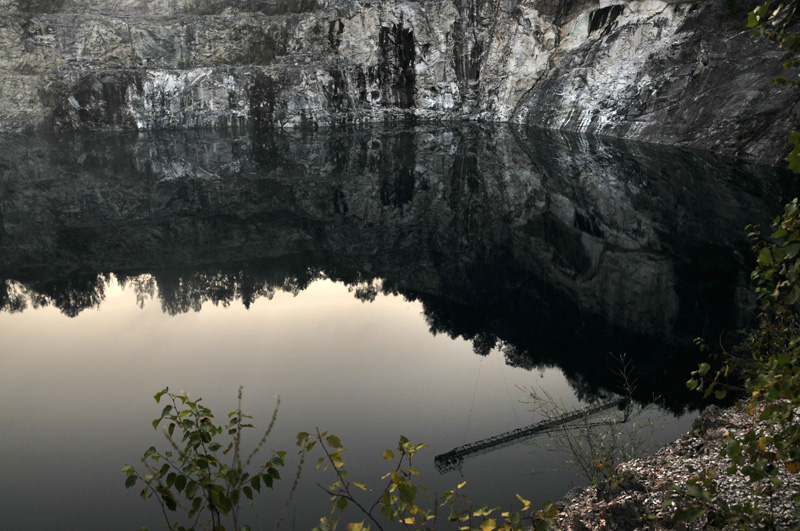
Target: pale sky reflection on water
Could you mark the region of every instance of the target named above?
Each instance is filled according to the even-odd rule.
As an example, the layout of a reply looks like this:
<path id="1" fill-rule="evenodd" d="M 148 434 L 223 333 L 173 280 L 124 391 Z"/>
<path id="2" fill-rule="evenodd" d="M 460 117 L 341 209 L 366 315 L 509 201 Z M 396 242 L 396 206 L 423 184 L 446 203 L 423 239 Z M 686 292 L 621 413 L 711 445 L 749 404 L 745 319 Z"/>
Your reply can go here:
<path id="1" fill-rule="evenodd" d="M 201 311 L 170 316 L 164 313 L 157 297 L 138 308 L 134 292 L 111 280 L 100 308 L 87 310 L 70 319 L 53 307 L 0 315 L 3 357 L 0 373 L 0 400 L 5 435 L 0 440 L 0 454 L 10 456 L 3 470 L 13 482 L 3 481 L 0 496 L 14 505 L 10 523 L 49 530 L 55 516 L 65 529 L 137 528 L 143 524 L 159 525 L 155 502 L 146 503 L 123 487 L 122 464 L 135 463 L 148 446 L 166 444 L 149 423 L 160 411 L 151 396 L 166 386 L 202 397 L 220 419 L 235 406 L 237 388 L 244 385 L 244 409 L 254 414 L 256 426 L 267 426 L 277 394 L 282 397 L 277 429 L 269 448 L 293 450 L 294 433 L 319 427 L 338 434 L 350 449 L 346 460 L 367 480 L 386 471 L 377 453 L 395 444 L 399 434 L 431 445 L 417 463 L 429 485 L 442 491 L 461 479 L 456 473 L 440 477 L 433 468 L 433 457 L 461 444 L 529 424 L 535 420 L 520 388 L 541 386 L 557 399 L 574 405 L 573 393 L 559 370 L 528 371 L 507 366 L 496 349 L 486 359 L 474 354 L 470 342 L 430 333 L 420 303 L 381 294 L 371 303 L 362 302 L 342 284 L 320 279 L 297 295 L 278 291 L 271 300 L 260 298 L 247 310 L 237 301 L 227 308 L 206 303 Z M 468 480 L 472 469 L 479 475 L 469 491 L 475 497 L 498 495 L 497 485 L 515 476 L 514 491 L 536 483 L 529 471 L 552 468 L 552 456 L 524 445 L 468 461 L 464 473 Z M 319 500 L 319 516 L 326 512 L 326 496 L 310 485 L 297 501 Z M 310 514 L 297 516 L 301 525 Z"/>

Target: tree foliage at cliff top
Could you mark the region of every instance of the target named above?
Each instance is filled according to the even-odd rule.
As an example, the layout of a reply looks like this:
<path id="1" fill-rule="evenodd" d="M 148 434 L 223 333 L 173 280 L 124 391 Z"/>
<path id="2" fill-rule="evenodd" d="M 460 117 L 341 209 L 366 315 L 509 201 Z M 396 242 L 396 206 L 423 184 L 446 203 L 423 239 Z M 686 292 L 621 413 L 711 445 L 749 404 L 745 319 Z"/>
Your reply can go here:
<path id="1" fill-rule="evenodd" d="M 787 2 L 767 2 L 759 6 L 749 13 L 748 17 L 747 26 L 755 37 L 761 36 L 776 43 L 787 52 L 787 56 L 783 66 L 787 72 L 800 68 L 800 61 L 796 57 L 800 49 L 800 26 L 797 19 L 798 0 L 794 0 Z M 794 131 L 789 135 L 789 140 L 794 147 L 786 159 L 789 169 L 795 172 L 800 172 L 800 131 Z M 781 85 L 790 85 L 800 89 L 800 80 L 795 72 L 794 76 L 782 76 L 775 79 L 773 83 Z"/>

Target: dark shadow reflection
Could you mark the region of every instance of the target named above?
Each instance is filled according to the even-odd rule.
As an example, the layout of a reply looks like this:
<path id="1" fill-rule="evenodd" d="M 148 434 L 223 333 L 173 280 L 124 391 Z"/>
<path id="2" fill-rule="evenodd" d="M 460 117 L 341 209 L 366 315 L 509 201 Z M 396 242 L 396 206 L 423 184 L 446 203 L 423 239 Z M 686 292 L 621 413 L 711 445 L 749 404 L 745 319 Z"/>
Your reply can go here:
<path id="1" fill-rule="evenodd" d="M 748 223 L 767 224 L 790 193 L 787 176 L 770 168 L 734 164 L 702 154 L 578 135 L 510 127 L 471 124 L 462 126 L 368 127 L 341 130 L 252 133 L 240 135 L 202 132 L 44 136 L 8 135 L 0 137 L 0 303 L 1 309 L 14 312 L 53 304 L 69 317 L 102 303 L 109 275 L 134 288 L 140 306 L 156 296 L 168 315 L 199 310 L 205 302 L 226 306 L 239 299 L 246 307 L 279 291 L 298 293 L 319 277 L 345 282 L 357 298 L 369 302 L 382 292 L 421 301 L 431 332 L 469 339 L 480 356 L 500 347 L 509 364 L 526 368 L 559 366 L 583 399 L 598 396 L 610 387 L 611 354 L 626 353 L 635 360 L 642 397 L 660 393 L 676 412 L 687 405 L 684 390 L 672 388 L 698 363 L 692 339 L 699 336 L 730 343 L 736 340 L 736 330 L 751 324 L 750 256 L 743 230 Z"/>

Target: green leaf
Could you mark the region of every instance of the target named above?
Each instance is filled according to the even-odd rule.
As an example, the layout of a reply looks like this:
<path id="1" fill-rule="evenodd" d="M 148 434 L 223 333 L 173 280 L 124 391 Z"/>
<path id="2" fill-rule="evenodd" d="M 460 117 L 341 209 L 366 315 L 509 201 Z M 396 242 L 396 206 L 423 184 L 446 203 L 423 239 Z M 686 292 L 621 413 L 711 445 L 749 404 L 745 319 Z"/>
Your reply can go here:
<path id="1" fill-rule="evenodd" d="M 209 495 L 210 503 L 215 507 L 223 511 L 225 510 L 225 504 L 219 492 L 215 490 L 212 490 Z"/>
<path id="2" fill-rule="evenodd" d="M 240 500 L 240 491 L 238 490 L 232 490 L 230 493 L 230 499 L 228 509 L 229 511 L 232 507 L 236 506 L 238 507 Z"/>
<path id="3" fill-rule="evenodd" d="M 703 490 L 697 483 L 692 483 L 687 486 L 687 494 L 692 497 L 698 498 L 702 497 Z"/>
<path id="4" fill-rule="evenodd" d="M 188 499 L 194 498 L 200 486 L 197 481 L 192 480 L 187 484 L 186 489 L 186 495 Z"/>
<path id="5" fill-rule="evenodd" d="M 175 511 L 177 507 L 177 503 L 171 492 L 165 488 L 159 487 L 157 489 L 159 493 L 167 508 L 171 511 Z"/>
<path id="6" fill-rule="evenodd" d="M 450 515 L 448 516 L 448 520 L 453 523 L 458 522 L 460 518 L 460 514 L 453 508 L 451 511 Z"/>
<path id="7" fill-rule="evenodd" d="M 392 505 L 387 505 L 383 504 L 381 508 L 381 514 L 386 518 L 391 521 L 394 521 L 394 512 L 391 506 Z"/>
<path id="8" fill-rule="evenodd" d="M 759 25 L 759 21 L 758 17 L 755 12 L 750 12 L 748 15 L 747 28 L 754 28 L 758 26 Z"/>
<path id="9" fill-rule="evenodd" d="M 678 509 L 675 513 L 674 520 L 678 521 L 689 522 L 696 520 L 706 512 L 706 508 L 699 506 L 693 506 L 683 509 Z"/>
<path id="10" fill-rule="evenodd" d="M 399 495 L 401 500 L 409 504 L 413 504 L 417 493 L 417 488 L 413 485 L 409 483 L 404 482 L 398 484 Z"/>
<path id="11" fill-rule="evenodd" d="M 125 486 L 126 488 L 130 488 L 135 484 L 139 477 L 134 474 L 130 475 L 128 475 L 125 482 Z"/>
<path id="12" fill-rule="evenodd" d="M 765 267 L 771 265 L 773 261 L 772 259 L 772 255 L 771 251 L 769 247 L 764 247 L 759 253 L 757 260 L 758 264 Z"/>
<path id="13" fill-rule="evenodd" d="M 342 448 L 342 444 L 339 438 L 335 435 L 332 434 L 327 437 L 326 441 L 329 446 L 333 448 Z"/>
<path id="14" fill-rule="evenodd" d="M 384 459 L 388 461 L 394 458 L 394 454 L 392 450 L 391 449 L 387 449 L 386 451 L 381 454 Z"/>
<path id="15" fill-rule="evenodd" d="M 175 486 L 178 492 L 181 492 L 186 487 L 187 481 L 187 477 L 184 475 L 178 475 L 176 479 L 175 480 Z"/>
<path id="16" fill-rule="evenodd" d="M 242 487 L 242 491 L 248 499 L 253 500 L 253 493 L 251 488 L 247 486 L 243 486 L 245 487 Z"/>
<path id="17" fill-rule="evenodd" d="M 168 393 L 168 386 L 161 391 L 155 394 L 154 397 L 155 401 L 158 403 L 159 403 L 161 398 L 163 395 Z"/>
<path id="18" fill-rule="evenodd" d="M 247 525 L 240 525 L 239 527 L 239 531 L 251 531 L 251 527 Z"/>

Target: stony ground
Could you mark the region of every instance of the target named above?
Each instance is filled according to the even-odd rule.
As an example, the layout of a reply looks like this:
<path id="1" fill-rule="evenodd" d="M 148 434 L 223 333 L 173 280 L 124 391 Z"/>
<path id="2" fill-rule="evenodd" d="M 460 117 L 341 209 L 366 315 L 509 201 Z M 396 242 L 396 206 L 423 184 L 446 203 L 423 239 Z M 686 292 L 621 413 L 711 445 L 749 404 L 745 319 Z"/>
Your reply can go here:
<path id="1" fill-rule="evenodd" d="M 711 405 L 693 423 L 693 433 L 688 433 L 651 456 L 631 461 L 617 467 L 617 482 L 593 487 L 574 489 L 568 493 L 558 506 L 560 510 L 557 529 L 561 531 L 663 529 L 692 530 L 706 528 L 705 516 L 690 524 L 674 521 L 675 505 L 662 509 L 662 501 L 672 492 L 671 485 L 684 484 L 692 474 L 689 467 L 699 470 L 718 470 L 715 476 L 719 495 L 730 503 L 740 503 L 749 501 L 747 478 L 739 474 L 729 476 L 724 472 L 730 461 L 719 455 L 723 438 L 728 433 L 746 428 L 751 419 L 734 409 L 721 409 Z M 779 529 L 800 529 L 800 521 L 793 516 L 791 496 L 800 490 L 800 474 L 789 474 L 782 466 L 780 475 L 784 485 L 770 496 L 768 510 L 774 512 Z"/>

